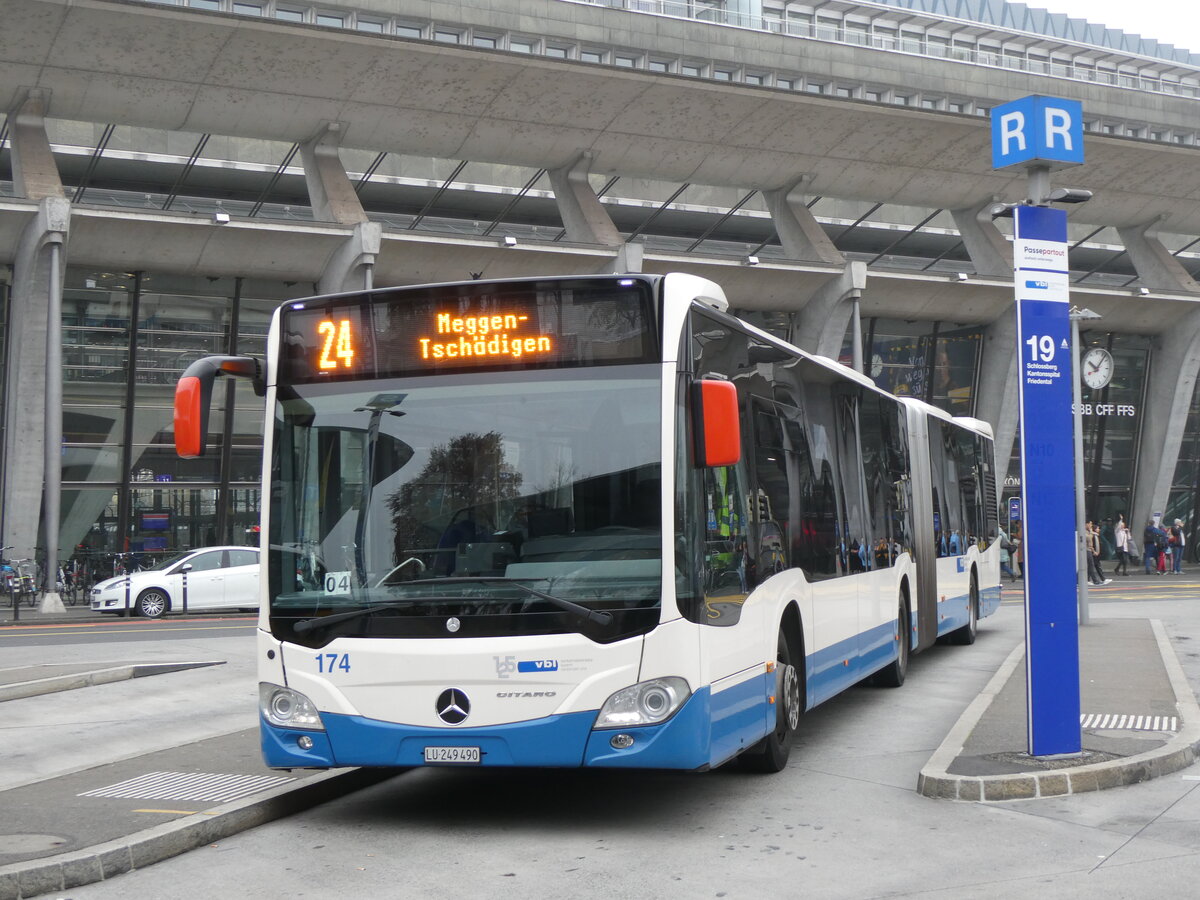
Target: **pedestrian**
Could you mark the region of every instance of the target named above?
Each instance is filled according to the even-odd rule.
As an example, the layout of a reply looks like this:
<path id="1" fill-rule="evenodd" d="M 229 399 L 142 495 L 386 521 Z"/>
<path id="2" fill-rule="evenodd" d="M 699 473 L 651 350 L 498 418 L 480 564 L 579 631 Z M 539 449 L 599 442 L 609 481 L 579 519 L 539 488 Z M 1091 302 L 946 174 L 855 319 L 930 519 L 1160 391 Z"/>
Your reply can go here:
<path id="1" fill-rule="evenodd" d="M 1157 526 L 1156 531 L 1157 567 L 1158 575 L 1165 575 L 1171 568 L 1171 559 L 1169 537 L 1167 530 L 1161 526 Z"/>
<path id="2" fill-rule="evenodd" d="M 1010 564 L 1011 555 L 1015 547 L 1002 526 L 998 526 L 998 539 L 1000 550 L 1000 568 L 1002 573 L 1008 576 L 1011 582 L 1016 582 L 1016 577 Z"/>
<path id="3" fill-rule="evenodd" d="M 1089 523 L 1091 538 L 1091 550 L 1093 557 L 1093 564 L 1097 579 L 1096 583 L 1101 585 L 1111 583 L 1112 579 L 1106 578 L 1101 565 L 1101 549 L 1103 545 L 1101 531 L 1099 527 L 1095 522 Z"/>
<path id="4" fill-rule="evenodd" d="M 1184 556 L 1184 549 L 1186 542 L 1184 527 L 1181 519 L 1176 518 L 1172 527 L 1170 537 L 1172 550 L 1173 568 L 1173 574 L 1183 574 L 1181 567 Z"/>
<path id="5" fill-rule="evenodd" d="M 1113 571 L 1115 575 L 1128 576 L 1129 544 L 1131 537 L 1128 527 L 1124 520 L 1123 514 L 1119 514 L 1114 529 L 1114 541 L 1117 564 Z"/>
<path id="6" fill-rule="evenodd" d="M 1116 555 L 1115 527 L 1111 518 L 1106 518 L 1100 530 L 1101 550 L 1102 559 L 1113 559 Z"/>
<path id="7" fill-rule="evenodd" d="M 1158 530 L 1153 519 L 1149 519 L 1146 524 L 1143 535 L 1143 559 L 1146 576 L 1152 574 L 1155 569 L 1158 558 L 1157 542 L 1159 529 Z"/>
<path id="8" fill-rule="evenodd" d="M 1024 579 L 1023 556 L 1023 535 L 1021 523 L 1018 519 L 1014 524 L 1012 536 L 1010 540 L 1014 547 L 1011 553 L 1012 560 L 1015 564 L 1018 579 Z"/>
<path id="9" fill-rule="evenodd" d="M 1102 585 L 1107 583 L 1104 579 L 1099 569 L 1100 544 L 1099 539 L 1099 531 L 1090 519 L 1085 526 L 1085 543 L 1088 580 L 1092 585 Z"/>

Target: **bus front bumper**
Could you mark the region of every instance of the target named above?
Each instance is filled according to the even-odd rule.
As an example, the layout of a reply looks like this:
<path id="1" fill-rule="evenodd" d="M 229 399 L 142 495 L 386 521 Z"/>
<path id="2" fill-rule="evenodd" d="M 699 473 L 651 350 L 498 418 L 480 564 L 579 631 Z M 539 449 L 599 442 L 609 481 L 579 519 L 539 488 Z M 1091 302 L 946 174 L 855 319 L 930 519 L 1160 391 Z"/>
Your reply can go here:
<path id="1" fill-rule="evenodd" d="M 270 768 L 411 767 L 426 765 L 425 747 L 480 748 L 480 766 L 577 767 L 606 767 L 699 769 L 710 763 L 709 692 L 705 688 L 691 696 L 671 719 L 659 725 L 613 730 L 592 730 L 598 712 L 594 710 L 552 716 L 540 719 L 478 728 L 423 728 L 340 714 L 320 713 L 326 731 L 279 728 L 259 718 L 263 759 Z M 617 734 L 632 736 L 632 745 L 617 750 L 612 743 Z M 305 736 L 312 742 L 306 750 L 302 745 Z M 458 766 L 475 764 L 451 763 Z"/>

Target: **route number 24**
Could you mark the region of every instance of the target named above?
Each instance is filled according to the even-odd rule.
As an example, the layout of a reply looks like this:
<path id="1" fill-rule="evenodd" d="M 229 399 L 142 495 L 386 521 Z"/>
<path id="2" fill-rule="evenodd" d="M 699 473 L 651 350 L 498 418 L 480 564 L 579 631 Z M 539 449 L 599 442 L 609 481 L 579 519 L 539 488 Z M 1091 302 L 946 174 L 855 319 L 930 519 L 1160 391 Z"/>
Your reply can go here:
<path id="1" fill-rule="evenodd" d="M 1055 352 L 1055 346 L 1054 339 L 1048 335 L 1038 336 L 1034 335 L 1024 342 L 1030 347 L 1031 357 L 1034 362 L 1044 362 L 1048 363 L 1054 360 Z"/>

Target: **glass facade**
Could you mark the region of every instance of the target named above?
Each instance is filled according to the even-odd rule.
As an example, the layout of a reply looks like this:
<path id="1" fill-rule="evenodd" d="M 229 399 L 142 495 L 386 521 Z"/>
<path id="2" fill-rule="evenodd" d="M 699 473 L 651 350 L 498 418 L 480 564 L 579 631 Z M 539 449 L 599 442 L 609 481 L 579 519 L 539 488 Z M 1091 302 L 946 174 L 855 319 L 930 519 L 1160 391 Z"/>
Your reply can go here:
<path id="1" fill-rule="evenodd" d="M 1188 562 L 1200 558 L 1200 548 L 1195 529 L 1200 520 L 1200 380 L 1193 392 L 1165 515 L 1166 519 L 1171 523 L 1177 518 L 1182 520 L 1188 529 L 1187 548 L 1191 557 Z"/>
<path id="2" fill-rule="evenodd" d="M 1137 465 L 1137 458 L 1150 354 L 1150 339 L 1145 337 L 1092 332 L 1081 334 L 1081 354 L 1094 347 L 1106 348 L 1114 357 L 1114 373 L 1109 385 L 1097 391 L 1082 384 L 1082 405 L 1085 500 L 1086 516 L 1097 521 L 1104 533 L 1108 521 L 1115 522 L 1118 513 L 1123 513 L 1128 523 Z"/>
<path id="3" fill-rule="evenodd" d="M 4 463 L 7 430 L 6 423 L 6 382 L 8 367 L 8 357 L 7 348 L 9 331 L 8 326 L 10 311 L 10 287 L 7 280 L 0 280 L 0 506 L 4 495 L 5 468 Z M 3 510 L 0 508 L 0 522 L 3 522 Z"/>
<path id="4" fill-rule="evenodd" d="M 63 296 L 63 460 L 62 547 L 75 548 L 75 556 L 95 561 L 121 551 L 153 555 L 209 545 L 256 543 L 260 491 L 263 406 L 248 383 L 226 378 L 214 390 L 208 455 L 183 461 L 174 452 L 173 403 L 175 380 L 192 361 L 211 354 L 248 354 L 262 357 L 271 313 L 282 301 L 311 293 L 310 286 L 253 281 L 239 278 L 205 278 L 147 273 L 100 272 L 68 267 Z"/>
<path id="5" fill-rule="evenodd" d="M 1137 467 L 1150 358 L 1151 338 L 1144 336 L 1111 334 L 1106 332 L 1082 332 L 1080 354 L 1097 347 L 1107 349 L 1114 359 L 1114 374 L 1108 385 L 1098 390 L 1081 383 L 1085 516 L 1099 523 L 1102 535 L 1102 557 L 1108 559 L 1115 555 L 1111 539 L 1113 526 L 1120 513 L 1132 527 L 1132 500 Z M 1018 430 L 1013 447 L 1003 493 L 1004 501 L 1020 496 L 1020 435 Z M 1187 451 L 1186 441 L 1180 455 Z"/>

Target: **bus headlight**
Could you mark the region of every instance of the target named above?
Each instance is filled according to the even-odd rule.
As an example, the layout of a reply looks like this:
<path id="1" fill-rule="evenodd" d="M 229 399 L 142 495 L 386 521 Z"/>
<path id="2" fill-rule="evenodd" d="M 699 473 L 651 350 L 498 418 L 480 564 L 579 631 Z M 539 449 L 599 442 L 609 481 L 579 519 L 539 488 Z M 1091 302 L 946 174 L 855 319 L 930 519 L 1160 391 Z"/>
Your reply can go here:
<path id="1" fill-rule="evenodd" d="M 279 727 L 318 731 L 325 730 L 319 714 L 313 703 L 303 694 L 285 687 L 268 683 L 259 683 L 259 705 L 261 715 L 271 724 Z"/>
<path id="2" fill-rule="evenodd" d="M 657 724 L 666 720 L 677 711 L 690 696 L 690 687 L 682 677 L 663 677 L 639 683 L 616 692 L 607 699 L 601 709 L 594 727 L 598 729 L 636 726 Z"/>

